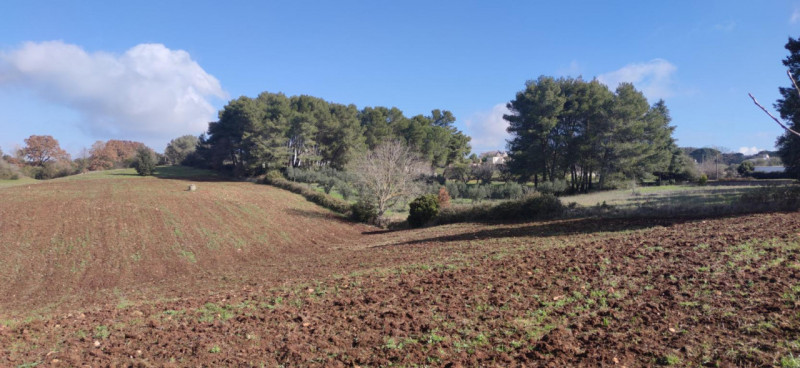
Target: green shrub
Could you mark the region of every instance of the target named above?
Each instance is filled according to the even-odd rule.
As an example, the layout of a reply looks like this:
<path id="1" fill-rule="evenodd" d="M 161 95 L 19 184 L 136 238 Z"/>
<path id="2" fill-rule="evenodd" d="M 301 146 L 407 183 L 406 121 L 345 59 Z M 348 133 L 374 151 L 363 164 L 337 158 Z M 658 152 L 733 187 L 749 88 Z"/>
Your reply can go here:
<path id="1" fill-rule="evenodd" d="M 708 178 L 706 174 L 702 174 L 698 179 L 698 184 L 702 186 L 704 186 L 707 184 L 708 180 Z"/>
<path id="2" fill-rule="evenodd" d="M 742 176 L 750 176 L 753 172 L 755 168 L 755 166 L 752 161 L 742 161 L 737 168 L 737 172 Z"/>
<path id="3" fill-rule="evenodd" d="M 145 147 L 137 149 L 137 154 L 135 160 L 133 164 L 138 174 L 142 176 L 148 176 L 152 175 L 155 171 L 156 165 L 156 159 L 153 151 Z"/>
<path id="4" fill-rule="evenodd" d="M 350 218 L 355 221 L 359 222 L 372 224 L 376 223 L 378 217 L 376 207 L 372 203 L 365 200 L 360 200 L 351 206 Z"/>
<path id="5" fill-rule="evenodd" d="M 467 188 L 466 193 L 467 193 L 466 197 L 470 199 L 474 202 L 478 202 L 488 197 L 489 193 L 485 185 L 475 185 Z"/>
<path id="6" fill-rule="evenodd" d="M 775 210 L 784 211 L 796 211 L 800 206 L 800 187 L 794 186 L 778 186 L 776 187 L 765 187 L 744 193 L 734 204 L 754 212 Z"/>
<path id="7" fill-rule="evenodd" d="M 542 193 L 548 194 L 552 194 L 557 195 L 565 192 L 569 187 L 566 181 L 562 179 L 563 180 L 549 181 L 542 182 L 537 186 L 537 190 Z"/>
<path id="8" fill-rule="evenodd" d="M 449 194 L 453 199 L 462 197 L 462 193 L 461 188 L 464 182 L 457 182 L 450 181 L 446 182 L 445 186 Z"/>
<path id="9" fill-rule="evenodd" d="M 431 221 L 439 212 L 438 196 L 436 195 L 429 194 L 418 197 L 409 204 L 410 209 L 407 221 L 411 227 L 420 227 Z"/>
<path id="10" fill-rule="evenodd" d="M 1 158 L 0 159 L 0 180 L 9 179 L 16 180 L 20 178 L 19 171 L 16 166 L 11 165 Z"/>
<path id="11" fill-rule="evenodd" d="M 349 200 L 356 193 L 351 185 L 344 181 L 338 181 L 335 187 L 337 190 L 342 196 L 344 200 Z"/>
<path id="12" fill-rule="evenodd" d="M 350 204 L 347 202 L 316 191 L 304 185 L 286 180 L 280 173 L 275 174 L 274 171 L 266 174 L 264 178 L 264 183 L 278 187 L 301 195 L 308 200 L 321 206 L 342 214 L 348 214 L 351 208 Z"/>
<path id="13" fill-rule="evenodd" d="M 434 223 L 441 224 L 475 221 L 505 221 L 528 220 L 554 218 L 560 215 L 563 211 L 563 206 L 560 200 L 552 194 L 544 194 L 534 193 L 520 200 L 504 202 L 496 205 L 487 204 L 467 206 L 452 206 L 442 209 Z"/>

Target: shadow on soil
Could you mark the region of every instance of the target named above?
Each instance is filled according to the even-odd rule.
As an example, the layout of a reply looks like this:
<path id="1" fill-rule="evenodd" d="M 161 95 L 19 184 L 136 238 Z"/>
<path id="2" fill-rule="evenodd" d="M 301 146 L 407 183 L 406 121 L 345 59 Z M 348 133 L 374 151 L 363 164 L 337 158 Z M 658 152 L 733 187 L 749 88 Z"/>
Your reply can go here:
<path id="1" fill-rule="evenodd" d="M 138 174 L 134 173 L 123 173 L 119 172 L 121 173 L 110 173 L 106 175 L 113 176 L 127 176 L 132 177 L 139 176 Z"/>
<path id="2" fill-rule="evenodd" d="M 387 247 L 435 242 L 448 242 L 471 241 L 501 238 L 526 237 L 547 237 L 571 235 L 579 235 L 606 232 L 619 232 L 640 230 L 657 226 L 668 226 L 685 223 L 699 221 L 699 219 L 688 219 L 674 218 L 672 219 L 585 219 L 558 221 L 517 226 L 482 230 L 452 235 L 441 236 L 415 240 L 380 246 Z"/>

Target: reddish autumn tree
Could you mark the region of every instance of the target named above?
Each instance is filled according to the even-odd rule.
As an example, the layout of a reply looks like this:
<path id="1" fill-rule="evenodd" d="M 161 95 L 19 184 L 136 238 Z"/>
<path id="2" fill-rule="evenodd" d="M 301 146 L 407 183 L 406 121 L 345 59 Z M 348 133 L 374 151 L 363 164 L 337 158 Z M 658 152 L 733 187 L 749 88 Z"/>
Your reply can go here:
<path id="1" fill-rule="evenodd" d="M 137 150 L 145 145 L 140 142 L 117 140 L 110 140 L 106 142 L 98 141 L 90 148 L 89 170 L 99 170 L 110 169 L 116 167 L 125 167 L 129 166 L 136 156 Z"/>
<path id="2" fill-rule="evenodd" d="M 24 140 L 26 145 L 21 151 L 23 157 L 28 165 L 43 167 L 47 162 L 64 161 L 69 161 L 70 157 L 68 153 L 61 148 L 57 140 L 51 136 L 47 135 L 40 136 L 36 135 L 32 135 Z"/>

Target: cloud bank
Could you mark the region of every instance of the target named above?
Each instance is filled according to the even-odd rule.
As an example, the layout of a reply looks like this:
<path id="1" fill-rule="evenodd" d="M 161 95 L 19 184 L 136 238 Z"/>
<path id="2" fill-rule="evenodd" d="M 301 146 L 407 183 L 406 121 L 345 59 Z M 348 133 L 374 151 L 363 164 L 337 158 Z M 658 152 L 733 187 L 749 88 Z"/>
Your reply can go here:
<path id="1" fill-rule="evenodd" d="M 215 119 L 216 109 L 209 103 L 209 98 L 226 98 L 225 94 L 216 78 L 206 72 L 184 50 L 171 50 L 161 44 L 140 44 L 119 55 L 103 52 L 88 53 L 79 46 L 56 41 L 35 43 L 29 42 L 16 49 L 0 53 L 0 87 L 19 86 L 33 91 L 47 101 L 73 108 L 83 116 L 78 127 L 99 139 L 116 138 L 154 140 L 167 140 L 183 134 L 197 134 L 205 130 L 208 122 Z"/>
<path id="2" fill-rule="evenodd" d="M 613 90 L 622 82 L 632 83 L 639 90 L 643 92 L 645 96 L 652 100 L 663 99 L 674 95 L 672 88 L 672 76 L 678 68 L 666 60 L 662 59 L 656 59 L 643 63 L 636 63 L 627 65 L 620 69 L 600 75 L 596 78 L 601 82 Z"/>
<path id="3" fill-rule="evenodd" d="M 741 153 L 745 155 L 754 155 L 763 150 L 761 149 L 760 149 L 754 146 L 755 147 L 740 147 L 739 149 L 739 153 Z"/>
<path id="4" fill-rule="evenodd" d="M 509 136 L 506 130 L 509 125 L 508 121 L 503 119 L 503 114 L 511 114 L 504 103 L 495 105 L 490 111 L 481 112 L 477 113 L 465 120 L 465 133 L 473 138 L 470 143 L 472 147 L 472 151 L 478 153 L 493 150 L 505 150 L 506 140 Z"/>

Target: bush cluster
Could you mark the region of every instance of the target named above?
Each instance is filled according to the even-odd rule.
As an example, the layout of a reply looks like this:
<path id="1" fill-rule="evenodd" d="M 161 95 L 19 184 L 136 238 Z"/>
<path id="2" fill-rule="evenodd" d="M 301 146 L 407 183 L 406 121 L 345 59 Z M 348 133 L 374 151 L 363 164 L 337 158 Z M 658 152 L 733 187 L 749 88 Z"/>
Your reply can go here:
<path id="1" fill-rule="evenodd" d="M 477 221 L 504 221 L 527 220 L 553 218 L 559 215 L 563 212 L 564 208 L 560 200 L 552 194 L 547 194 L 533 193 L 519 200 L 506 202 L 494 205 L 487 204 L 468 206 L 451 206 L 440 211 L 434 222 L 438 224 Z"/>
<path id="2" fill-rule="evenodd" d="M 474 201 L 480 201 L 486 199 L 508 199 L 515 200 L 520 199 L 535 191 L 533 187 L 524 185 L 514 182 L 507 182 L 503 184 L 478 184 L 470 185 L 460 182 L 448 181 L 445 186 L 451 198 L 463 198 L 470 199 Z"/>
<path id="3" fill-rule="evenodd" d="M 736 204 L 753 211 L 753 212 L 774 210 L 789 211 L 794 211 L 800 208 L 800 187 L 794 186 L 783 186 L 771 187 L 767 186 L 753 191 L 749 191 L 743 194 L 738 200 Z"/>
<path id="4" fill-rule="evenodd" d="M 319 184 L 328 195 L 335 188 L 342 196 L 345 200 L 349 200 L 356 193 L 352 185 L 353 180 L 351 174 L 328 167 L 316 169 L 304 169 L 291 167 L 286 169 L 285 176 L 288 180 L 298 182 Z"/>
<path id="5" fill-rule="evenodd" d="M 429 194 L 418 197 L 409 204 L 409 214 L 407 220 L 410 227 L 420 227 L 425 225 L 438 215 L 440 207 L 437 195 Z"/>
<path id="6" fill-rule="evenodd" d="M 150 176 L 154 174 L 156 168 L 157 160 L 156 156 L 154 152 L 148 148 L 144 147 L 140 147 L 137 151 L 135 159 L 132 165 L 140 176 Z"/>
<path id="7" fill-rule="evenodd" d="M 62 177 L 74 174 L 74 170 L 70 161 L 50 161 L 41 166 L 24 166 L 20 169 L 24 174 L 26 176 L 40 180 L 52 179 Z"/>
<path id="8" fill-rule="evenodd" d="M 264 183 L 288 190 L 301 195 L 310 201 L 338 213 L 348 215 L 351 210 L 351 205 L 347 202 L 333 197 L 324 193 L 318 192 L 308 186 L 287 180 L 280 173 L 272 171 L 266 174 L 263 180 Z"/>
<path id="9" fill-rule="evenodd" d="M 16 180 L 20 178 L 20 174 L 18 169 L 1 158 L 0 159 L 0 180 Z"/>
<path id="10" fill-rule="evenodd" d="M 376 224 L 378 219 L 377 210 L 371 202 L 363 200 L 360 200 L 351 206 L 350 218 L 355 221 L 365 223 L 372 224 Z"/>
<path id="11" fill-rule="evenodd" d="M 568 183 L 563 179 L 559 180 L 553 181 L 547 181 L 539 183 L 537 187 L 537 190 L 542 193 L 556 195 L 564 193 L 569 189 Z"/>

